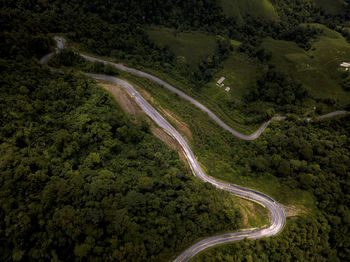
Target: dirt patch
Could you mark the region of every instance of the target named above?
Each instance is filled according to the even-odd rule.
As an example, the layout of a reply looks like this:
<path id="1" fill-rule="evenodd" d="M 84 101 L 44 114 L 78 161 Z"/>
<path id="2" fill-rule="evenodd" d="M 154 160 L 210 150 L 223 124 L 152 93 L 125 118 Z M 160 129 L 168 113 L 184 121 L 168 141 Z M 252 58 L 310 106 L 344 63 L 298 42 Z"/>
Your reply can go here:
<path id="1" fill-rule="evenodd" d="M 150 93 L 149 93 L 144 89 L 137 85 L 134 85 L 134 86 L 137 90 L 147 101 L 151 101 L 153 104 L 154 100 Z"/>
<path id="2" fill-rule="evenodd" d="M 157 103 L 155 103 L 154 99 L 151 95 L 150 93 L 136 85 L 134 85 L 134 86 L 141 95 L 148 101 L 154 104 L 154 102 L 157 106 L 157 110 L 158 109 L 170 119 L 176 126 L 177 130 L 179 130 L 182 135 L 184 135 L 187 140 L 188 143 L 190 141 L 188 140 L 193 140 L 192 132 L 191 131 L 186 124 L 178 120 L 180 118 L 175 115 L 175 114 L 168 110 L 162 107 Z"/>
<path id="3" fill-rule="evenodd" d="M 98 80 L 96 82 L 106 90 L 114 97 L 125 112 L 132 115 L 138 117 L 136 116 L 144 115 L 143 111 L 140 108 L 127 92 L 126 90 L 118 85 L 113 84 Z"/>
<path id="4" fill-rule="evenodd" d="M 248 215 L 245 209 L 245 208 L 242 207 L 242 205 L 239 205 L 241 214 L 242 214 L 242 226 L 240 227 L 245 228 L 246 228 L 248 224 Z"/>
<path id="5" fill-rule="evenodd" d="M 139 123 L 139 118 L 146 119 L 150 126 L 151 131 L 153 135 L 154 135 L 169 146 L 171 148 L 178 151 L 180 159 L 185 162 L 187 168 L 191 171 L 190 167 L 180 144 L 162 129 L 157 126 L 141 109 L 131 96 L 121 86 L 107 82 L 98 80 L 97 83 L 110 93 L 111 93 L 116 100 L 125 112 L 130 115 L 133 122 Z M 152 97 L 145 91 L 141 93 L 144 97 L 148 97 L 149 100 Z"/>
<path id="6" fill-rule="evenodd" d="M 252 202 L 250 201 L 245 200 L 240 198 L 237 198 L 237 199 L 242 216 L 242 227 L 247 227 L 248 225 L 248 215 L 255 217 L 254 210 L 254 206 Z"/>
<path id="7" fill-rule="evenodd" d="M 307 209 L 303 206 L 300 206 L 290 205 L 288 206 L 284 206 L 284 210 L 285 210 L 286 217 L 295 217 L 299 215 L 307 213 Z"/>
<path id="8" fill-rule="evenodd" d="M 192 132 L 190 130 L 186 124 L 178 120 L 178 116 L 177 118 L 173 113 L 168 110 L 163 108 L 164 107 L 159 106 L 159 109 L 173 122 L 174 122 L 178 130 L 180 130 L 180 134 L 181 133 L 187 137 L 188 139 L 193 140 Z"/>

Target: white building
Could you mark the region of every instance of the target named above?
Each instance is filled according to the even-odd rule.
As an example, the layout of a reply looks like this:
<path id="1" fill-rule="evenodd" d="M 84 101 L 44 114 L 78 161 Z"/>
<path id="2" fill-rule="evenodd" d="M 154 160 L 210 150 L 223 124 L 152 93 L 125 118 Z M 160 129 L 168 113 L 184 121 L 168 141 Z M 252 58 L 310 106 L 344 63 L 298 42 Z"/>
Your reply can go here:
<path id="1" fill-rule="evenodd" d="M 344 62 L 340 64 L 340 66 L 345 68 L 346 71 L 348 71 L 350 67 L 350 63 Z"/>
<path id="2" fill-rule="evenodd" d="M 225 79 L 225 77 L 221 77 L 217 82 L 216 84 L 218 87 L 222 87 L 225 85 L 223 83 Z"/>
<path id="3" fill-rule="evenodd" d="M 230 91 L 230 87 L 226 87 L 225 91 L 228 92 Z"/>

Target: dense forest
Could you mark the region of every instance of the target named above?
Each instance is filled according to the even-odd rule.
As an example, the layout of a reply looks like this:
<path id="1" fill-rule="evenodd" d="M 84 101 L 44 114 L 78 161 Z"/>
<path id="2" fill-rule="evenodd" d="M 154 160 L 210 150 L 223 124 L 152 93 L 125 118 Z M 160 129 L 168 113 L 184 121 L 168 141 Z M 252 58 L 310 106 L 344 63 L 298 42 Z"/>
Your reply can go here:
<path id="1" fill-rule="evenodd" d="M 198 238 L 224 231 L 236 229 L 240 221 L 240 214 L 234 202 L 224 193 L 195 179 L 180 161 L 177 154 L 151 135 L 147 124 L 137 125 L 130 122 L 112 98 L 92 81 L 74 72 L 61 73 L 53 72 L 39 65 L 36 58 L 48 52 L 52 44 L 50 38 L 27 30 L 23 23 L 22 30 L 2 33 L 1 52 L 0 129 L 0 261 L 166 261 Z M 89 70 L 110 73 L 110 69 L 94 63 Z M 64 57 L 76 57 L 69 53 Z"/>
<path id="2" fill-rule="evenodd" d="M 322 35 L 322 30 L 303 23 L 320 23 L 343 34 L 349 40 L 350 2 L 342 14 L 330 14 L 312 1 L 304 0 L 289 0 L 272 1 L 279 15 L 279 20 L 258 19 L 252 16 L 244 16 L 244 23 L 225 15 L 215 0 L 164 1 L 154 0 L 116 1 L 2 0 L 0 14 L 2 29 L 0 39 L 0 171 L 0 261 L 166 261 L 198 239 L 224 231 L 237 229 L 241 218 L 236 205 L 226 194 L 196 180 L 179 160 L 177 154 L 152 136 L 148 124 L 137 125 L 129 121 L 112 98 L 93 82 L 73 70 L 64 73 L 53 72 L 38 64 L 38 59 L 54 49 L 52 34 L 62 34 L 88 52 L 118 60 L 134 66 L 166 72 L 175 78 L 181 77 L 198 90 L 209 81 L 233 49 L 265 66 L 266 70 L 245 96 L 244 101 L 261 111 L 260 103 L 266 103 L 270 109 L 260 121 L 273 116 L 275 112 L 290 113 L 287 122 L 271 126 L 277 136 L 267 135 L 251 144 L 223 135 L 225 147 L 199 132 L 194 148 L 200 152 L 210 149 L 222 158 L 228 157 L 231 167 L 250 178 L 273 176 L 292 189 L 298 188 L 310 192 L 315 200 L 317 210 L 307 215 L 289 220 L 284 232 L 275 238 L 241 242 L 213 249 L 197 257 L 196 261 L 309 261 L 346 261 L 350 258 L 349 219 L 350 117 L 307 124 L 292 115 L 302 112 L 303 102 L 311 97 L 303 86 L 290 74 L 270 65 L 271 54 L 262 47 L 262 40 L 267 37 L 294 42 L 304 50 L 310 50 L 312 41 Z M 145 25 L 165 26 L 179 31 L 199 31 L 214 35 L 217 47 L 213 54 L 204 58 L 194 67 L 180 63 L 169 49 L 151 41 L 145 30 Z M 76 54 L 68 50 L 55 57 L 49 65 L 73 67 L 83 71 L 119 75 L 114 68 L 97 63 L 87 63 Z M 345 74 L 341 84 L 343 90 L 349 90 L 349 74 Z M 239 48 L 232 45 L 230 39 L 240 40 Z"/>

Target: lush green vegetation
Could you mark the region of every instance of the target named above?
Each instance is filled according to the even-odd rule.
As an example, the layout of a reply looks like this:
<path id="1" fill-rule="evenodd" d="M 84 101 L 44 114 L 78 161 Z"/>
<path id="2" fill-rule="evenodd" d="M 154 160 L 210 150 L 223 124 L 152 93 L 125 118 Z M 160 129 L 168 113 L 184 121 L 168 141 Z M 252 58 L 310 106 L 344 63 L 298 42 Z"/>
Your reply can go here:
<path id="1" fill-rule="evenodd" d="M 264 67 L 258 63 L 253 59 L 249 58 L 245 55 L 241 53 L 236 52 L 232 52 L 228 58 L 224 62 L 222 66 L 223 68 L 214 75 L 213 80 L 200 92 L 207 94 L 217 103 L 222 103 L 226 99 L 230 99 L 231 95 L 236 99 L 241 100 L 246 93 L 249 92 L 249 87 L 255 84 L 258 79 L 260 75 L 264 73 Z M 216 83 L 223 75 L 225 78 L 224 84 L 226 89 L 227 86 L 231 88 L 228 97 L 222 95 L 225 94 L 224 89 L 219 89 L 216 85 Z"/>
<path id="2" fill-rule="evenodd" d="M 96 73 L 111 75 L 115 76 L 119 75 L 119 71 L 114 67 L 110 65 L 106 65 L 100 62 L 88 62 L 82 57 L 80 55 L 69 49 L 64 49 L 55 55 L 49 60 L 48 64 L 49 66 L 58 68 L 62 66 L 64 67 L 71 68 L 73 67 L 85 72 Z"/>
<path id="3" fill-rule="evenodd" d="M 246 99 L 251 102 L 260 101 L 268 102 L 272 106 L 266 112 L 270 118 L 274 115 L 275 111 L 281 112 L 294 113 L 299 113 L 305 98 L 307 97 L 307 91 L 300 83 L 296 82 L 294 78 L 286 74 L 281 72 L 274 69 L 269 68 L 269 70 L 264 77 L 258 80 L 256 86 L 250 90 L 250 92 L 246 95 Z"/>
<path id="4" fill-rule="evenodd" d="M 265 49 L 272 53 L 272 58 L 270 63 L 276 67 L 295 76 L 298 81 L 304 85 L 304 86 L 314 98 L 319 99 L 331 98 L 341 106 L 349 103 L 350 99 L 350 93 L 343 90 L 339 84 L 342 80 L 344 71 L 340 67 L 341 63 L 350 59 L 350 45 L 340 34 L 321 25 L 312 25 L 322 29 L 324 33 L 319 39 L 313 42 L 310 51 L 303 50 L 294 43 L 280 40 L 266 39 L 262 45 Z"/>
<path id="5" fill-rule="evenodd" d="M 290 252 L 283 249 L 280 254 L 293 259 L 315 260 L 343 259 L 349 256 L 347 231 L 349 227 L 349 212 L 347 200 L 350 151 L 349 144 L 350 117 L 311 123 L 307 123 L 294 117 L 286 121 L 272 124 L 258 140 L 247 142 L 236 139 L 209 120 L 207 115 L 163 88 L 150 82 L 133 77 L 122 75 L 149 92 L 152 96 L 151 101 L 155 107 L 160 106 L 167 108 L 179 115 L 179 120 L 185 122 L 191 130 L 193 139 L 191 144 L 197 157 L 210 175 L 219 179 L 258 189 L 272 196 L 283 204 L 296 207 L 299 212 L 304 213 L 310 218 L 299 218 L 295 221 L 291 221 L 286 234 L 282 234 L 278 240 L 267 240 L 258 244 L 250 243 L 253 251 L 255 247 L 262 251 L 255 256 L 266 260 L 278 260 L 273 251 L 281 246 L 285 247 L 291 245 L 292 241 L 298 241 L 298 248 Z M 311 246 L 302 246 L 305 241 L 315 243 Z M 300 236 L 300 230 L 305 230 L 304 235 Z M 239 253 L 239 245 L 243 249 L 239 244 L 235 244 Z M 218 253 L 214 251 L 212 260 Z M 227 256 L 232 257 L 232 251 Z M 315 253 L 309 251 L 314 249 Z"/>
<path id="6" fill-rule="evenodd" d="M 47 50 L 32 49 L 27 43 L 49 43 L 48 38 L 28 33 L 24 30 L 18 32 L 14 26 L 11 32 L 7 32 L 2 43 L 0 109 L 0 261 L 105 261 L 109 260 L 128 261 L 166 261 L 199 238 L 234 229 L 240 224 L 240 215 L 237 205 L 229 195 L 195 179 L 180 161 L 176 153 L 151 135 L 148 125 L 144 123 L 138 126 L 130 122 L 109 94 L 81 75 L 71 72 L 61 73 L 53 72 L 39 65 L 35 57 L 49 51 L 49 45 L 42 44 Z M 70 51 L 64 51 L 51 62 L 61 63 L 68 67 L 78 65 L 83 69 L 109 73 L 110 68 L 97 64 L 83 63 L 79 57 Z"/>
<path id="7" fill-rule="evenodd" d="M 346 261 L 349 257 L 349 205 L 348 201 L 349 147 L 349 118 L 307 124 L 297 119 L 303 115 L 315 115 L 313 107 L 317 106 L 317 114 L 347 106 L 349 102 L 349 73 L 339 71 L 340 62 L 349 61 L 349 34 L 350 6 L 339 7 L 333 0 L 225 1 L 208 0 L 168 1 L 123 0 L 117 1 L 36 1 L 1 1 L 0 21 L 3 29 L 0 42 L 1 68 L 0 169 L 0 221 L 1 260 L 85 260 L 167 260 L 199 238 L 235 228 L 240 224 L 236 204 L 227 195 L 199 182 L 190 176 L 173 151 L 154 139 L 146 125 L 136 126 L 129 121 L 109 96 L 78 73 L 53 73 L 37 65 L 35 60 L 53 49 L 52 34 L 61 33 L 85 51 L 144 69 L 161 77 L 197 98 L 229 124 L 247 133 L 263 121 L 282 111 L 292 113 L 286 122 L 272 124 L 260 139 L 252 142 L 239 141 L 217 126 L 201 111 L 155 84 L 96 63 L 87 63 L 69 50 L 52 59 L 51 65 L 91 72 L 116 74 L 144 88 L 153 95 L 155 105 L 172 110 L 189 126 L 193 136 L 190 144 L 209 175 L 227 181 L 262 190 L 283 203 L 303 210 L 308 216 L 288 221 L 286 229 L 280 236 L 267 240 L 247 241 L 209 251 L 207 260 L 289 260 Z M 228 77 L 225 83 L 233 89 L 232 93 L 226 93 L 215 86 L 215 81 L 222 76 Z M 264 220 L 259 215 L 255 220 L 250 216 L 250 224 L 260 225 Z M 232 3 L 237 3 L 239 8 L 233 10 Z"/>
<path id="8" fill-rule="evenodd" d="M 268 177 L 270 173 L 291 188 L 300 188 L 311 192 L 315 200 L 318 210 L 312 213 L 308 212 L 307 217 L 302 217 L 296 220 L 289 221 L 284 233 L 275 239 L 268 239 L 254 242 L 248 241 L 242 245 L 236 244 L 214 249 L 198 257 L 196 261 L 212 261 L 219 259 L 226 261 L 239 260 L 243 257 L 246 262 L 250 259 L 266 261 L 280 261 L 282 257 L 284 261 L 306 260 L 329 261 L 344 261 L 349 257 L 349 238 L 348 233 L 350 223 L 349 219 L 350 213 L 348 200 L 350 155 L 349 140 L 350 117 L 329 121 L 321 121 L 310 125 L 289 123 L 281 124 L 272 130 L 280 135 L 266 135 L 243 152 L 256 152 L 256 157 L 250 158 L 245 164 L 245 168 L 249 167 L 255 172 L 248 172 L 245 176 Z"/>
<path id="9" fill-rule="evenodd" d="M 158 27 L 153 27 L 147 30 L 151 40 L 164 48 L 166 47 L 175 55 L 176 59 L 181 61 L 184 63 L 192 65 L 196 65 L 202 60 L 213 55 L 217 47 L 216 41 L 214 35 L 205 34 L 197 32 L 180 32 L 170 28 Z"/>

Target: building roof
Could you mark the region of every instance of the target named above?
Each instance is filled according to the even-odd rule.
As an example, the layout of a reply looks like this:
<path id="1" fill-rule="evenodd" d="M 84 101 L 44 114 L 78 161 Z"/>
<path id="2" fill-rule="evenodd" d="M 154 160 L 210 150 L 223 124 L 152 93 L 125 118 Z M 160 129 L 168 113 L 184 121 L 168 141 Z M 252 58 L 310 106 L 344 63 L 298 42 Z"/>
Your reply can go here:
<path id="1" fill-rule="evenodd" d="M 225 91 L 228 92 L 230 91 L 230 87 L 226 87 Z"/>
<path id="2" fill-rule="evenodd" d="M 344 62 L 339 65 L 342 67 L 350 67 L 350 63 Z"/>
<path id="3" fill-rule="evenodd" d="M 217 82 L 217 84 L 220 84 L 218 85 L 222 84 L 225 79 L 225 77 L 221 77 Z"/>

